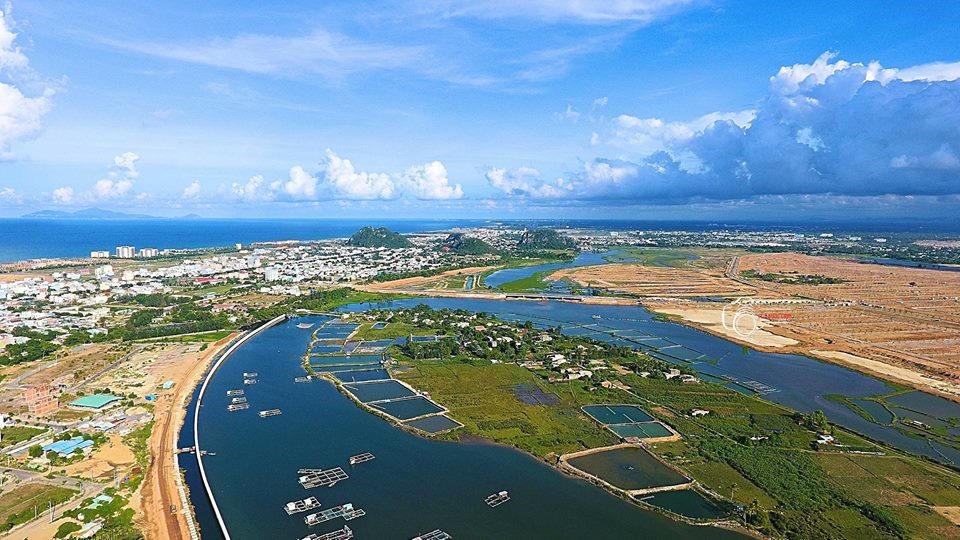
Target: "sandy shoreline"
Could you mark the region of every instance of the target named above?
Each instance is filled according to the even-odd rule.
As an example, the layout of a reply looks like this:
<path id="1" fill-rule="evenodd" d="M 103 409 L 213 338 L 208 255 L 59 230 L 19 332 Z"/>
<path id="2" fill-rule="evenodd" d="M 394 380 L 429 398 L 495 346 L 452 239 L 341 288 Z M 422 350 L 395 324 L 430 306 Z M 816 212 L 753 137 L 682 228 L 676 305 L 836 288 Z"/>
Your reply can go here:
<path id="1" fill-rule="evenodd" d="M 174 466 L 175 441 L 187 413 L 188 399 L 210 365 L 213 358 L 239 334 L 234 333 L 208 347 L 192 365 L 188 365 L 179 377 L 174 377 L 174 392 L 165 395 L 156 405 L 154 428 L 148 441 L 148 446 L 151 459 L 140 494 L 137 512 L 145 536 L 148 540 L 187 539 L 189 535 L 186 512 L 192 512 L 192 508 L 183 508 L 176 483 L 181 472 Z"/>

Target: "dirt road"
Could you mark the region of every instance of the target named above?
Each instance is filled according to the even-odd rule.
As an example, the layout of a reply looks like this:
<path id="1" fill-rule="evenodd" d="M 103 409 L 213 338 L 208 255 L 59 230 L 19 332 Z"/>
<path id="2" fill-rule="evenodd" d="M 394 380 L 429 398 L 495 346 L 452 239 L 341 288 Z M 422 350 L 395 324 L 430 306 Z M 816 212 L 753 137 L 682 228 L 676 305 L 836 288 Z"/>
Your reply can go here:
<path id="1" fill-rule="evenodd" d="M 177 487 L 177 478 L 180 472 L 173 464 L 176 435 L 182 426 L 190 396 L 217 353 L 239 334 L 235 333 L 213 344 L 204 351 L 195 363 L 185 365 L 178 377 L 173 377 L 175 384 L 173 392 L 162 396 L 155 408 L 155 425 L 148 444 L 151 460 L 140 496 L 140 516 L 143 522 L 143 531 L 147 539 L 173 540 L 190 538 L 186 515 L 190 510 L 183 507 Z"/>

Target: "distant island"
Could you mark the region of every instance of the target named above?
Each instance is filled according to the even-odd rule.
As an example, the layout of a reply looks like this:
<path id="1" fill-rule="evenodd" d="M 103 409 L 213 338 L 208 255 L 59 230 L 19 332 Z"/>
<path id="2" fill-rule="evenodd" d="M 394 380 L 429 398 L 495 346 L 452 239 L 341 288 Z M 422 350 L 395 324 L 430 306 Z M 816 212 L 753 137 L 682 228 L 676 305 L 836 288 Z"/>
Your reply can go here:
<path id="1" fill-rule="evenodd" d="M 380 248 L 387 248 L 396 249 L 412 247 L 413 244 L 405 237 L 385 227 L 380 227 L 376 228 L 369 226 L 365 226 L 359 230 L 347 240 L 347 245 L 357 247 Z"/>
<path id="2" fill-rule="evenodd" d="M 108 210 L 97 208 L 89 208 L 72 212 L 53 210 L 43 210 L 25 214 L 20 218 L 33 219 L 83 219 L 98 220 L 123 219 L 127 220 L 132 219 L 202 219 L 202 216 L 195 214 L 190 214 L 176 218 L 168 218 L 143 214 L 134 214 Z"/>

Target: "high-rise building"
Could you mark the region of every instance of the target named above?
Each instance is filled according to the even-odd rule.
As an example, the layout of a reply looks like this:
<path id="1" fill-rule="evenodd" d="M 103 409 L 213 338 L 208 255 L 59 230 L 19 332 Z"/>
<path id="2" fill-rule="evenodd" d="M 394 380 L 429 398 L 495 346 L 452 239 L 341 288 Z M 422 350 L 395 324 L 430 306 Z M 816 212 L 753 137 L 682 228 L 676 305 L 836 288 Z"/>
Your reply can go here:
<path id="1" fill-rule="evenodd" d="M 115 256 L 118 258 L 134 258 L 136 251 L 134 246 L 117 246 L 115 249 Z"/>
<path id="2" fill-rule="evenodd" d="M 141 248 L 138 253 L 138 257 L 144 258 L 157 257 L 159 254 L 159 250 L 155 248 Z"/>

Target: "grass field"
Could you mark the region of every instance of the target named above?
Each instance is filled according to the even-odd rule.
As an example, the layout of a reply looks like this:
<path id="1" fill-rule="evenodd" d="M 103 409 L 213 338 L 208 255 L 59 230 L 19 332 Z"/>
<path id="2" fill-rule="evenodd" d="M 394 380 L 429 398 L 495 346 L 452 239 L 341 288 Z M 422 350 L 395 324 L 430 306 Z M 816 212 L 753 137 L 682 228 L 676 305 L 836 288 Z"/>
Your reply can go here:
<path id="1" fill-rule="evenodd" d="M 149 339 L 141 341 L 146 342 L 183 343 L 190 342 L 199 342 L 210 343 L 218 341 L 230 335 L 234 330 L 217 330 L 219 331 L 204 332 L 200 333 Z"/>
<path id="2" fill-rule="evenodd" d="M 616 443 L 615 437 L 582 414 L 578 407 L 604 398 L 595 394 L 587 394 L 580 384 L 544 386 L 534 374 L 519 366 L 503 364 L 474 366 L 457 362 L 418 362 L 398 377 L 416 388 L 429 392 L 432 398 L 449 409 L 452 417 L 463 423 L 469 433 L 518 447 L 540 457 L 607 445 Z M 559 403 L 552 405 L 526 405 L 515 396 L 510 387 L 518 384 L 528 384 L 539 386 L 547 392 L 558 392 Z"/>
<path id="3" fill-rule="evenodd" d="M 547 275 L 553 273 L 553 271 L 542 271 L 534 273 L 530 276 L 501 284 L 497 289 L 507 293 L 530 292 L 540 291 L 546 289 L 549 285 L 544 279 Z"/>
<path id="4" fill-rule="evenodd" d="M 16 487 L 0 496 L 0 531 L 6 531 L 17 525 L 32 520 L 35 515 L 35 507 L 41 510 L 45 510 L 49 503 L 59 504 L 69 499 L 76 494 L 76 491 L 61 487 L 35 483 L 31 483 Z"/>
<path id="5" fill-rule="evenodd" d="M 2 440 L 0 440 L 0 448 L 15 445 L 28 440 L 46 431 L 45 429 L 22 426 L 12 426 L 3 428 L 2 435 Z"/>

